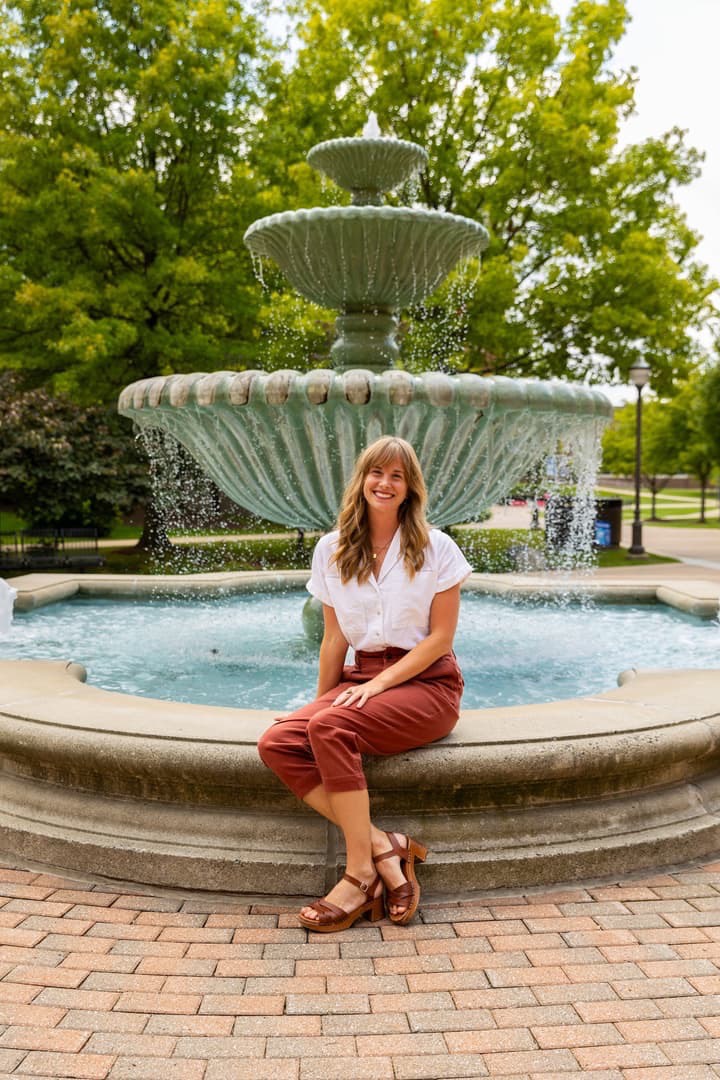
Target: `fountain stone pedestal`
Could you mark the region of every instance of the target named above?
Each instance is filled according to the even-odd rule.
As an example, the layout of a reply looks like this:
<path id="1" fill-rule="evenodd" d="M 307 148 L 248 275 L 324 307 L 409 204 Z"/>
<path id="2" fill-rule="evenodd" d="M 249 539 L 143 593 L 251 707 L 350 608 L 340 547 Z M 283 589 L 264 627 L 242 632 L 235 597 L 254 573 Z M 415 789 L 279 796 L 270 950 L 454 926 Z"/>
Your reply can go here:
<path id="1" fill-rule="evenodd" d="M 374 820 L 421 837 L 433 854 L 421 871 L 423 883 L 434 894 L 530 886 L 612 875 L 684 861 L 719 850 L 720 833 L 720 670 L 626 672 L 618 688 L 583 699 L 463 712 L 454 733 L 433 745 L 397 756 L 366 761 Z M 320 896 L 337 878 L 342 859 L 335 830 L 297 801 L 258 760 L 256 740 L 274 717 L 271 712 L 190 705 L 107 692 L 86 684 L 80 665 L 43 661 L 0 661 L 0 851 L 15 859 L 101 877 L 156 885 L 255 894 Z M 298 585 L 307 574 L 210 575 L 201 580 L 55 575 L 55 594 L 154 595 L 159 588 L 185 591 Z M 38 574 L 17 589 L 23 607 L 51 599 Z M 690 610 L 716 610 L 717 593 L 704 599 L 697 587 L 674 601 Z M 466 587 L 488 590 L 497 584 L 479 576 Z"/>

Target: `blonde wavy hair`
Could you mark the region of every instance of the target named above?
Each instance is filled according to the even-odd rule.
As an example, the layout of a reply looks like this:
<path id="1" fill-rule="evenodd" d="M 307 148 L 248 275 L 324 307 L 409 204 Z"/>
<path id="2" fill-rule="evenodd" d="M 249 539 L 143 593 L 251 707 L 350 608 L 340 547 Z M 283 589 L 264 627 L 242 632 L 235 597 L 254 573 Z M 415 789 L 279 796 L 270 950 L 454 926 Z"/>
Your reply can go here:
<path id="1" fill-rule="evenodd" d="M 429 525 L 426 518 L 427 491 L 418 458 L 412 446 L 404 439 L 394 436 L 383 436 L 368 446 L 357 459 L 353 475 L 345 490 L 337 521 L 339 540 L 333 559 L 339 570 L 341 580 L 344 584 L 356 577 L 360 583 L 367 581 L 372 573 L 373 559 L 367 503 L 363 494 L 364 483 L 370 470 L 377 466 L 383 467 L 398 458 L 403 467 L 408 488 L 407 496 L 399 508 L 400 547 L 406 570 L 411 578 L 422 568 L 429 539 Z"/>

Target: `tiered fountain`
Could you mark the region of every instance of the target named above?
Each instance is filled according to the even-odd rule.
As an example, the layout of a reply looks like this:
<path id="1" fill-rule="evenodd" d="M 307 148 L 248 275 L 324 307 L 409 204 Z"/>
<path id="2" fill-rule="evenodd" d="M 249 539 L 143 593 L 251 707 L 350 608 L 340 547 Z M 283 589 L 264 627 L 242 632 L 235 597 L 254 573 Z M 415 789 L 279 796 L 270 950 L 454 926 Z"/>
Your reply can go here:
<path id="1" fill-rule="evenodd" d="M 461 258 L 479 256 L 488 239 L 480 224 L 447 214 L 381 205 L 381 195 L 426 162 L 421 148 L 371 133 L 360 139 L 340 139 L 314 147 L 309 160 L 353 193 L 353 205 L 278 214 L 254 223 L 245 238 L 254 255 L 274 258 L 303 295 L 340 309 L 332 370 L 175 375 L 142 381 L 123 390 L 119 409 L 141 428 L 164 428 L 188 448 L 231 497 L 262 516 L 301 527 L 329 527 L 357 450 L 383 432 L 398 432 L 415 444 L 429 482 L 432 520 L 438 525 L 471 519 L 561 441 L 591 445 L 611 409 L 603 395 L 581 387 L 429 373 L 417 377 L 397 368 L 397 312 L 431 293 Z M 374 813 L 386 826 L 422 836 L 433 851 L 423 880 L 437 890 L 508 887 L 617 873 L 714 851 L 720 842 L 720 675 L 715 671 L 625 673 L 622 688 L 573 701 L 464 711 L 454 732 L 436 745 L 367 763 Z M 317 895 L 337 879 L 339 858 L 332 828 L 303 808 L 259 762 L 255 741 L 274 716 L 268 711 L 188 705 L 111 693 L 83 683 L 84 669 L 70 662 L 0 661 L 0 850 L 18 858 L 104 876 L 192 888 Z M 151 595 L 159 588 L 217 590 L 302 585 L 306 573 L 189 575 L 177 578 L 56 575 L 40 584 L 36 575 L 16 584 L 24 607 L 88 589 L 106 595 Z M 487 591 L 512 589 L 516 583 L 473 575 L 467 587 Z M 696 600 L 665 587 L 663 597 L 681 606 Z"/>
<path id="2" fill-rule="evenodd" d="M 473 519 L 502 496 L 535 464 L 554 450 L 560 437 L 567 446 L 596 443 L 599 430 L 613 412 L 602 393 L 577 385 L 427 372 L 416 376 L 398 368 L 398 312 L 426 298 L 461 260 L 479 256 L 489 241 L 484 227 L 466 218 L 433 210 L 383 205 L 383 192 L 395 189 L 426 164 L 427 153 L 414 143 L 383 137 L 370 124 L 363 137 L 325 141 L 310 150 L 308 161 L 352 194 L 352 204 L 274 214 L 252 224 L 244 240 L 255 257 L 274 259 L 297 290 L 308 299 L 339 310 L 336 339 L 331 351 L 332 369 L 201 373 L 144 379 L 123 389 L 118 408 L 141 428 L 161 428 L 181 442 L 232 499 L 262 517 L 297 527 L 327 529 L 334 523 L 340 498 L 359 450 L 383 433 L 396 433 L 410 440 L 419 454 L 430 492 L 430 518 L 437 527 Z"/>

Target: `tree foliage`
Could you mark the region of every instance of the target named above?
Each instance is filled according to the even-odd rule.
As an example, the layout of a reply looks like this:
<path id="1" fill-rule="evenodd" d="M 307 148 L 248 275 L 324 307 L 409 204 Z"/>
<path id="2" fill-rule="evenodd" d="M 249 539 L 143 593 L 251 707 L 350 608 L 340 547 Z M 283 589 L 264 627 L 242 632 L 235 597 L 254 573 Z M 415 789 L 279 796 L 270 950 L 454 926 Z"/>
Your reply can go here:
<path id="1" fill-rule="evenodd" d="M 714 463 L 720 468 L 720 360 L 705 372 L 701 379 L 698 396 L 703 430 Z"/>
<path id="2" fill-rule="evenodd" d="M 668 409 L 664 402 L 654 399 L 642 403 L 642 433 L 641 478 L 652 494 L 651 519 L 656 519 L 656 496 L 667 484 L 671 476 L 679 470 L 681 444 L 671 437 L 677 433 L 673 427 Z M 604 471 L 629 478 L 635 473 L 637 405 L 633 402 L 616 411 L 613 424 L 607 428 L 603 437 L 602 467 Z"/>
<path id="3" fill-rule="evenodd" d="M 263 298 L 241 240 L 248 223 L 266 213 L 343 199 L 304 163 L 308 149 L 320 139 L 359 133 L 369 109 L 377 111 L 383 132 L 424 144 L 430 156 L 415 197 L 429 207 L 484 220 L 492 241 L 477 279 L 448 284 L 418 313 L 417 329 L 405 337 L 405 363 L 504 374 L 623 377 L 640 353 L 651 360 L 659 393 L 688 373 L 699 351 L 693 331 L 706 318 L 713 284 L 695 257 L 696 238 L 676 206 L 674 191 L 697 176 L 701 158 L 677 132 L 620 149 L 618 127 L 633 108 L 634 75 L 613 70 L 612 54 L 628 19 L 623 0 L 577 0 L 563 23 L 546 0 L 403 0 L 293 0 L 292 48 L 269 44 L 262 16 L 231 0 L 12 0 L 0 12 L 0 366 L 14 366 L 88 401 L 111 400 L 123 383 L 154 374 L 256 364 L 304 366 L 328 344 L 328 314 L 291 300 L 289 288 L 273 277 L 273 293 Z"/>
<path id="4" fill-rule="evenodd" d="M 127 512 L 147 490 L 147 467 L 127 430 L 113 410 L 95 406 L 82 409 L 65 396 L 52 396 L 40 388 L 26 389 L 16 374 L 4 371 L 0 376 L 0 490 L 4 502 L 13 507 L 31 527 L 74 526 L 95 526 L 104 532 L 123 513 Z"/>
<path id="5" fill-rule="evenodd" d="M 702 375 L 695 373 L 681 387 L 668 404 L 668 419 L 673 443 L 678 446 L 680 471 L 686 472 L 696 477 L 701 489 L 700 521 L 705 522 L 706 494 L 715 465 L 720 463 L 720 459 L 715 458 L 709 431 L 706 423 L 705 380 Z"/>
<path id="6" fill-rule="evenodd" d="M 612 51 L 624 32 L 627 15 L 623 0 L 577 0 L 563 25 L 547 0 L 485 0 L 407 0 L 391 6 L 384 0 L 370 0 L 359 8 L 353 0 L 298 0 L 298 32 L 301 44 L 288 73 L 277 63 L 270 74 L 266 122 L 253 152 L 252 163 L 294 204 L 308 180 L 301 163 L 309 146 L 318 139 L 358 133 L 370 108 L 377 112 L 383 132 L 421 143 L 429 152 L 429 166 L 420 178 L 420 196 L 424 205 L 485 220 L 492 237 L 480 277 L 466 295 L 467 335 L 461 348 L 453 335 L 437 342 L 441 359 L 471 371 L 544 376 L 623 376 L 640 354 L 652 361 L 657 389 L 668 390 L 674 377 L 686 373 L 698 352 L 691 330 L 705 319 L 714 284 L 693 257 L 697 241 L 674 201 L 673 190 L 697 176 L 701 156 L 686 146 L 679 130 L 620 150 L 618 125 L 633 110 L 633 74 L 612 71 Z"/>
<path id="7" fill-rule="evenodd" d="M 55 384 L 89 400 L 111 399 L 123 384 L 135 378 L 174 371 L 215 368 L 235 358 L 240 343 L 251 339 L 258 294 L 242 244 L 243 231 L 254 215 L 252 185 L 241 163 L 255 97 L 254 56 L 258 50 L 258 28 L 238 0 L 38 0 L 12 0 L 0 17 L 0 360 L 35 373 L 37 381 L 55 375 Z"/>
<path id="8" fill-rule="evenodd" d="M 720 396 L 715 397 L 710 382 L 710 375 L 695 373 L 679 387 L 673 397 L 665 400 L 652 399 L 643 403 L 642 422 L 642 479 L 653 495 L 651 517 L 655 519 L 655 496 L 669 481 L 673 474 L 688 473 L 696 477 L 701 490 L 700 520 L 705 521 L 705 495 L 715 467 L 720 464 L 720 444 L 715 450 L 712 435 L 714 423 L 710 418 L 711 409 L 717 417 L 720 412 Z M 614 422 L 606 430 L 603 439 L 602 470 L 621 476 L 632 477 L 635 467 L 636 427 L 636 404 L 631 402 L 615 412 Z"/>

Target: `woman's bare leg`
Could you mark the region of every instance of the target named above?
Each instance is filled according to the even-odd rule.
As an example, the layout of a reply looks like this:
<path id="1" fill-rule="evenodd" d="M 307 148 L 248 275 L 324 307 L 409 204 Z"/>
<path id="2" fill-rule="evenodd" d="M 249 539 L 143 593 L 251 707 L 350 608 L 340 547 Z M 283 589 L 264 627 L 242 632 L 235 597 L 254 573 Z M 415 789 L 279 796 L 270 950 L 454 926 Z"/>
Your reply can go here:
<path id="1" fill-rule="evenodd" d="M 406 879 L 400 871 L 400 860 L 396 857 L 382 861 L 376 868 L 372 859 L 390 849 L 386 833 L 375 826 L 370 820 L 368 790 L 333 793 L 327 793 L 321 784 L 307 794 L 303 800 L 313 809 L 342 830 L 345 839 L 347 858 L 347 872 L 362 881 L 372 882 L 376 872 L 380 874 L 386 886 L 391 889 L 403 884 Z M 327 895 L 327 900 L 348 911 L 358 905 L 358 890 L 349 883 L 342 880 Z M 406 908 L 402 905 L 392 905 L 390 910 L 395 914 L 401 914 Z M 317 917 L 317 913 L 307 907 L 301 911 L 308 918 Z"/>

